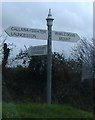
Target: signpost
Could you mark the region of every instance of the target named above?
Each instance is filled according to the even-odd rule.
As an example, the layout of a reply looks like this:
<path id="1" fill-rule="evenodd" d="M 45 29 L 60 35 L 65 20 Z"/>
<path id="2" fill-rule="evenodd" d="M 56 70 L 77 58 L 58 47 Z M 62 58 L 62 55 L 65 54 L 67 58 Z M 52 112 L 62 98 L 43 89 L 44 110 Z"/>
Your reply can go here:
<path id="1" fill-rule="evenodd" d="M 47 45 L 41 45 L 39 46 L 32 46 L 28 48 L 28 52 L 29 56 L 36 56 L 43 55 L 47 55 Z"/>
<path id="2" fill-rule="evenodd" d="M 43 55 L 47 53 L 47 103 L 51 104 L 51 91 L 52 75 L 52 40 L 59 41 L 74 42 L 78 41 L 81 38 L 77 35 L 79 34 L 67 32 L 57 31 L 52 31 L 53 20 L 55 19 L 52 18 L 51 11 L 49 8 L 49 13 L 47 19 L 46 17 L 47 25 L 47 30 L 39 29 L 28 28 L 20 27 L 12 26 L 8 27 L 5 31 L 10 37 L 20 37 L 25 38 L 36 39 L 47 40 L 47 46 L 43 45 L 44 46 L 40 46 L 30 47 L 28 51 L 32 57 L 33 54 L 34 55 Z"/>

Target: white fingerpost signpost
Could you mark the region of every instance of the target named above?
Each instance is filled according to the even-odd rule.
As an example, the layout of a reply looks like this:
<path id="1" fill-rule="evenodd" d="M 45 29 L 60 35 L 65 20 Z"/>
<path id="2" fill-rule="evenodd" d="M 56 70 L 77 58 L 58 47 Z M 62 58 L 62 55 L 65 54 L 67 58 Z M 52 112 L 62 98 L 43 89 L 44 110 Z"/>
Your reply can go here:
<path id="1" fill-rule="evenodd" d="M 28 49 L 28 54 L 29 52 L 30 56 L 47 55 L 47 89 L 46 87 L 47 95 L 47 103 L 50 104 L 51 104 L 52 101 L 51 96 L 52 96 L 51 94 L 52 78 L 52 40 L 58 41 L 77 42 L 80 38 L 78 34 L 76 33 L 65 32 L 59 31 L 52 31 L 53 21 L 54 19 L 52 18 L 51 9 L 49 9 L 48 17 L 46 18 L 47 24 L 47 30 L 40 29 L 28 28 L 20 27 L 12 26 L 8 27 L 5 31 L 10 37 L 20 37 L 25 38 L 36 39 L 47 40 L 47 45 L 35 46 L 33 46 Z"/>

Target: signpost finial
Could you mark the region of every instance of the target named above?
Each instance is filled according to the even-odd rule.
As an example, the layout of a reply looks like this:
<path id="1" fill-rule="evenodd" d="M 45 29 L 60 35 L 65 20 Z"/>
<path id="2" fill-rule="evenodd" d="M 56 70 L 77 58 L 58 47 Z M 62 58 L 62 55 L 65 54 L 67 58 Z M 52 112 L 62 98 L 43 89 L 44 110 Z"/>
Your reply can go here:
<path id="1" fill-rule="evenodd" d="M 49 9 L 49 13 L 48 16 L 52 16 L 51 13 L 51 9 Z"/>
<path id="2" fill-rule="evenodd" d="M 48 17 L 46 18 L 50 19 L 54 19 L 52 18 L 51 9 L 49 9 L 49 10 Z"/>

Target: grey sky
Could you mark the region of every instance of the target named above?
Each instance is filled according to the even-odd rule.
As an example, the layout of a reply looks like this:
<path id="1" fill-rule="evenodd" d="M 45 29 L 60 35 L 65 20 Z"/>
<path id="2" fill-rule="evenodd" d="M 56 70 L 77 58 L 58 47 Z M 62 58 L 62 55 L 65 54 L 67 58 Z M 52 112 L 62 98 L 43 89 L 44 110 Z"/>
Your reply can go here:
<path id="1" fill-rule="evenodd" d="M 62 2 L 52 3 L 44 2 L 46 3 L 28 2 L 12 2 L 4 2 L 6 3 L 2 3 L 2 24 L 3 32 L 7 27 L 12 26 L 17 26 L 33 28 L 46 29 L 47 29 L 46 22 L 46 20 L 45 20 L 48 14 L 48 9 L 51 8 L 52 10 L 52 14 L 54 18 L 53 26 L 53 30 L 60 31 L 68 32 L 72 32 L 76 33 L 81 37 L 85 37 L 89 39 L 93 38 L 92 37 L 93 29 L 93 3 L 91 2 L 84 2 L 86 3 L 80 2 Z M 46 41 L 36 40 L 32 40 L 20 38 L 14 38 L 8 37 L 7 40 L 9 43 L 13 43 L 17 45 L 18 48 L 16 48 L 14 49 L 23 48 L 24 45 L 28 46 L 42 44 L 46 44 Z M 67 51 L 70 47 L 74 45 L 74 43 L 60 42 L 54 42 L 53 45 L 53 49 L 58 51 L 63 50 Z"/>

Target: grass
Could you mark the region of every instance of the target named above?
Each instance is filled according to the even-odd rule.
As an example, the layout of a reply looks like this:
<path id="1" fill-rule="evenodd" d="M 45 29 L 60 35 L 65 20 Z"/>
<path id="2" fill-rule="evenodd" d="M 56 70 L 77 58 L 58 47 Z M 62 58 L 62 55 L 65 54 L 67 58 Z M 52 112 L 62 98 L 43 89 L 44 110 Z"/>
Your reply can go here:
<path id="1" fill-rule="evenodd" d="M 78 109 L 74 108 L 73 107 L 68 105 L 55 104 L 47 105 L 49 104 L 45 104 L 29 103 L 3 103 L 3 118 L 89 118 L 87 119 L 92 118 L 95 116 L 92 113 Z"/>
<path id="2" fill-rule="evenodd" d="M 0 101 L 0 120 L 2 117 L 2 103 Z"/>

